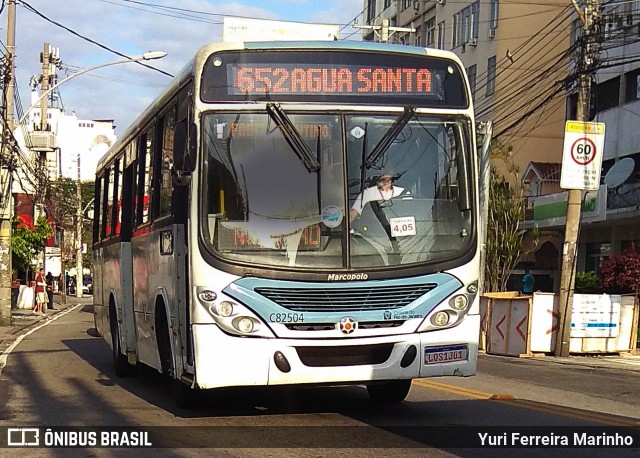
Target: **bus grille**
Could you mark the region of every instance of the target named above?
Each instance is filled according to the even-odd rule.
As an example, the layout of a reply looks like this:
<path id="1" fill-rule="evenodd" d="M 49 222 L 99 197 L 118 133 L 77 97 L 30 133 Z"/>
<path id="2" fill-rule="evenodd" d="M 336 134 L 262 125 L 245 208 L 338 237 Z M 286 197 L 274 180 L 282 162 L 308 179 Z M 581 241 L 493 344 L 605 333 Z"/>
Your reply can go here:
<path id="1" fill-rule="evenodd" d="M 255 291 L 281 306 L 292 311 L 301 312 L 335 312 L 385 310 L 395 309 L 404 307 L 436 287 L 435 283 L 394 286 L 379 286 L 317 289 L 307 288 L 278 288 L 266 287 L 256 288 Z"/>
<path id="2" fill-rule="evenodd" d="M 301 361 L 305 366 L 312 367 L 346 366 L 367 365 L 381 364 L 388 360 L 394 345 L 393 343 L 380 344 L 360 346 L 351 346 L 311 347 L 295 347 Z"/>

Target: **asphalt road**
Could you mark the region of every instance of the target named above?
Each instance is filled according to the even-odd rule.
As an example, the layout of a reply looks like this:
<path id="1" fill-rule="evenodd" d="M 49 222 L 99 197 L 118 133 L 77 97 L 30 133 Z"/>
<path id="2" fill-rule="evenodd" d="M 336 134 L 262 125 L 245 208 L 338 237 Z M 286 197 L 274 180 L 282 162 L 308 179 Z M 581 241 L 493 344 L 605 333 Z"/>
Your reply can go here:
<path id="1" fill-rule="evenodd" d="M 152 444 L 163 449 L 139 449 L 134 452 L 139 456 L 200 456 L 203 451 L 195 446 L 206 447 L 209 456 L 420 456 L 563 456 L 638 456 L 638 449 L 580 448 L 532 448 L 480 447 L 477 433 L 488 433 L 497 443 L 508 434 L 547 431 L 553 427 L 557 436 L 576 428 L 598 431 L 613 427 L 640 427 L 639 391 L 640 377 L 635 365 L 616 360 L 585 359 L 581 363 L 547 358 L 527 359 L 480 356 L 478 376 L 463 379 L 454 377 L 415 380 L 407 401 L 398 405 L 381 406 L 370 402 L 365 389 L 359 387 L 281 388 L 231 389 L 202 393 L 197 408 L 187 411 L 174 407 L 167 381 L 150 369 L 142 369 L 135 378 L 117 379 L 112 367 L 109 347 L 94 331 L 90 305 L 72 307 L 40 327 L 32 327 L 8 356 L 0 377 L 0 421 L 3 427 L 49 427 L 56 431 L 114 431 L 120 428 L 149 432 Z M 121 449 L 91 447 L 87 449 L 41 448 L 26 450 L 28 456 L 120 456 Z M 0 455 L 16 456 L 16 450 L 0 447 Z"/>

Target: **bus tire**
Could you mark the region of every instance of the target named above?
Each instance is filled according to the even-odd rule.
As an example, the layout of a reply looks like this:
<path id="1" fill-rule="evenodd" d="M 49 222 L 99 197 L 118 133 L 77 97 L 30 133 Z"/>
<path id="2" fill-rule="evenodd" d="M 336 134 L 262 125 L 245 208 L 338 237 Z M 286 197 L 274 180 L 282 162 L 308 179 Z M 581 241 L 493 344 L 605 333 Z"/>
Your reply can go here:
<path id="1" fill-rule="evenodd" d="M 162 374 L 171 378 L 171 390 L 176 406 L 183 409 L 193 408 L 195 395 L 193 389 L 179 380 L 173 363 L 168 322 L 164 308 L 164 304 L 160 303 L 156 309 L 156 337 L 161 365 Z"/>
<path id="2" fill-rule="evenodd" d="M 135 374 L 136 370 L 136 366 L 130 365 L 127 360 L 127 357 L 121 352 L 119 328 L 116 316 L 115 307 L 112 307 L 110 315 L 110 322 L 112 341 L 112 353 L 114 368 L 117 376 L 123 378 L 129 377 Z"/>
<path id="3" fill-rule="evenodd" d="M 190 409 L 194 407 L 195 401 L 195 393 L 193 389 L 176 378 L 171 380 L 172 386 L 172 393 L 175 403 L 178 408 L 185 409 Z"/>
<path id="4" fill-rule="evenodd" d="M 367 385 L 367 390 L 371 400 L 378 403 L 398 403 L 404 401 L 410 390 L 412 379 L 406 380 L 395 380 L 374 384 Z"/>

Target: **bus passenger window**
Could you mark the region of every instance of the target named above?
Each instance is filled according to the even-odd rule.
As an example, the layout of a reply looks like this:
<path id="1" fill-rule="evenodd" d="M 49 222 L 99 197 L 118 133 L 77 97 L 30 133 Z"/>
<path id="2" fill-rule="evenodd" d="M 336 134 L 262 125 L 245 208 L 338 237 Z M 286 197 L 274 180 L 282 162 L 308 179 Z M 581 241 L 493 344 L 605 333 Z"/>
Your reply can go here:
<path id="1" fill-rule="evenodd" d="M 172 193 L 173 189 L 172 185 L 171 168 L 173 164 L 173 149 L 175 129 L 175 108 L 172 108 L 164 117 L 162 129 L 162 146 L 160 170 L 160 181 L 159 185 L 160 189 L 159 196 L 159 218 L 171 215 L 172 209 Z"/>

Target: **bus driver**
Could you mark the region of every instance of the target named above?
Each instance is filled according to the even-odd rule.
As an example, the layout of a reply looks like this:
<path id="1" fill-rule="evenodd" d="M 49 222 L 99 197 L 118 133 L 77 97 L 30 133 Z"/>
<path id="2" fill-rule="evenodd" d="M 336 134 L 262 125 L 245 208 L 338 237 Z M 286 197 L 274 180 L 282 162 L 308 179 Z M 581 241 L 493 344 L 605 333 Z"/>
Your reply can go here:
<path id="1" fill-rule="evenodd" d="M 393 171 L 389 170 L 385 170 L 377 177 L 377 185 L 367 188 L 360 194 L 359 194 L 350 210 L 350 221 L 352 221 L 361 214 L 363 209 L 366 204 L 372 201 L 384 202 L 389 200 L 402 194 L 404 188 L 398 186 L 394 186 L 393 181 Z"/>

